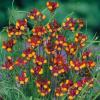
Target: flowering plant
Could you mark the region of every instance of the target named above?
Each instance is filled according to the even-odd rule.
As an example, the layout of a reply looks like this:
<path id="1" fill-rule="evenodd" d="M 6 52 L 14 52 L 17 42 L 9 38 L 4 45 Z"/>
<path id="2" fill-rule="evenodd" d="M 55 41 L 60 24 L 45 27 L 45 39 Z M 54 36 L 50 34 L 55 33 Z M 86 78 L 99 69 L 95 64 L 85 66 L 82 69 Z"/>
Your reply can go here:
<path id="1" fill-rule="evenodd" d="M 90 49 L 86 48 L 89 42 L 88 40 L 88 36 L 82 32 L 81 31 L 82 28 L 84 28 L 85 23 L 83 19 L 78 19 L 70 17 L 67 17 L 61 24 L 54 18 L 50 18 L 49 22 L 48 22 L 44 25 L 42 22 L 46 19 L 46 15 L 45 15 L 37 9 L 36 8 L 32 10 L 27 14 L 26 18 L 17 20 L 15 24 L 12 24 L 8 26 L 7 31 L 8 39 L 7 41 L 3 41 L 2 48 L 7 52 L 7 56 L 5 60 L 2 65 L 2 70 L 8 72 L 6 73 L 10 73 L 12 80 L 16 87 L 23 91 L 25 95 L 33 96 L 32 98 L 34 99 L 33 93 L 39 95 L 36 97 L 39 97 L 52 100 L 52 98 L 57 99 L 59 99 L 63 97 L 68 98 L 68 100 L 79 99 L 85 87 L 87 87 L 88 92 L 89 91 L 94 88 L 93 87 L 95 80 L 91 74 L 91 71 L 93 71 L 96 64 L 94 55 Z M 51 15 L 54 15 L 55 11 L 59 6 L 59 3 L 55 2 L 48 1 L 46 5 L 48 10 L 50 11 Z M 17 56 L 12 55 L 16 52 L 16 47 L 18 47 Z M 31 29 L 30 24 L 30 20 L 34 24 Z M 21 47 L 18 45 L 21 44 Z M 29 93 L 25 92 L 28 91 Z M 71 39 L 70 37 L 71 34 Z"/>

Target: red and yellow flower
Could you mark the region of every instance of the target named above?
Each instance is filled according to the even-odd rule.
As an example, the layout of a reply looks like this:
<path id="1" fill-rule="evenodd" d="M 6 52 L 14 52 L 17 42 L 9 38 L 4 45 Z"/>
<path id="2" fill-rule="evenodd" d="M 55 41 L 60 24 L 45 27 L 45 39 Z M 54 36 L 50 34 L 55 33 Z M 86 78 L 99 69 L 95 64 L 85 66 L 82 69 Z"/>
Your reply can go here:
<path id="1" fill-rule="evenodd" d="M 17 76 L 16 75 L 16 80 L 19 84 L 23 85 L 27 83 L 29 79 L 28 78 L 25 71 L 21 72 L 21 74 Z"/>

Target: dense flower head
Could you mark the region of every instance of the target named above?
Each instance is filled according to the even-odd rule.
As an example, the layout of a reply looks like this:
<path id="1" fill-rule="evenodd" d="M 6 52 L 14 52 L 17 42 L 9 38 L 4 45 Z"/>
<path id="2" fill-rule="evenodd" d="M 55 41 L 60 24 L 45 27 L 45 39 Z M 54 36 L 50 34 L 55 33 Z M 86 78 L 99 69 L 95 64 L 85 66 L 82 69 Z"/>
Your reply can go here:
<path id="1" fill-rule="evenodd" d="M 31 11 L 30 12 L 28 15 L 28 17 L 32 20 L 40 20 L 38 19 L 43 20 L 47 17 L 40 12 L 40 11 L 35 8 Z"/>
<path id="2" fill-rule="evenodd" d="M 75 41 L 80 47 L 84 47 L 85 45 L 86 39 L 87 41 L 87 36 L 83 34 L 79 33 L 76 33 L 75 37 Z"/>
<path id="3" fill-rule="evenodd" d="M 18 66 L 23 66 L 28 63 L 27 62 L 27 61 L 20 57 L 16 59 L 18 60 L 15 61 L 15 65 Z"/>
<path id="4" fill-rule="evenodd" d="M 28 43 L 33 47 L 35 48 L 36 47 L 40 45 L 42 41 L 41 42 L 41 37 L 37 35 L 34 35 L 28 39 Z"/>
<path id="5" fill-rule="evenodd" d="M 76 47 L 75 43 L 67 43 L 67 46 L 65 48 L 66 52 L 70 55 L 75 55 L 77 50 L 77 45 Z"/>
<path id="6" fill-rule="evenodd" d="M 43 70 L 42 66 L 35 66 L 37 67 L 33 67 L 30 71 L 34 76 L 34 74 L 37 75 L 42 75 L 43 74 Z"/>
<path id="7" fill-rule="evenodd" d="M 59 6 L 59 3 L 55 2 L 48 1 L 46 5 L 47 5 L 48 9 L 52 12 L 56 10 Z"/>
<path id="8" fill-rule="evenodd" d="M 92 52 L 88 50 L 88 51 L 83 52 L 82 55 L 82 59 L 86 59 L 92 56 Z"/>
<path id="9" fill-rule="evenodd" d="M 56 44 L 55 49 L 58 49 L 56 50 L 61 51 L 66 45 L 67 47 L 66 38 L 62 35 L 56 35 L 56 39 L 55 44 Z"/>
<path id="10" fill-rule="evenodd" d="M 51 90 L 50 87 L 51 82 L 49 80 L 45 79 L 38 79 L 40 80 L 36 80 L 36 82 L 35 82 L 38 89 L 38 93 L 39 92 L 41 96 L 45 96 L 50 93 Z"/>
<path id="11" fill-rule="evenodd" d="M 7 41 L 3 41 L 3 43 L 2 48 L 9 52 L 11 52 L 13 47 L 16 43 L 16 40 L 15 39 L 11 39 Z"/>
<path id="12" fill-rule="evenodd" d="M 49 32 L 55 33 L 54 32 L 60 31 L 60 25 L 57 21 L 56 19 L 54 20 L 50 23 L 49 23 L 46 25 Z"/>
<path id="13" fill-rule="evenodd" d="M 36 26 L 36 27 L 32 29 L 33 35 L 36 35 L 41 36 L 47 33 L 46 28 L 43 26 Z"/>
<path id="14" fill-rule="evenodd" d="M 83 89 L 86 84 L 89 90 L 92 86 L 93 87 L 94 80 L 91 74 L 91 70 L 93 70 L 96 65 L 96 60 L 95 62 L 94 56 L 91 49 L 88 49 L 87 44 L 89 43 L 87 35 L 81 31 L 81 30 L 85 24 L 83 20 L 79 18 L 80 19 L 69 17 L 65 19 L 67 20 L 61 23 L 58 23 L 58 20 L 54 18 L 54 12 L 59 6 L 60 5 L 56 2 L 48 1 L 47 3 L 47 7 L 49 9 L 50 13 L 50 18 L 48 21 L 48 17 L 42 24 L 42 21 L 47 17 L 38 10 L 36 8 L 29 12 L 27 16 L 23 19 L 20 19 L 16 21 L 16 23 L 11 24 L 7 29 L 8 39 L 9 37 L 8 41 L 4 41 L 2 47 L 4 49 L 8 52 L 7 57 L 5 61 L 1 68 L 9 71 L 7 72 L 12 72 L 8 70 L 12 70 L 14 69 L 14 73 L 10 73 L 12 74 L 12 76 L 16 74 L 16 83 L 24 86 L 27 83 L 26 88 L 30 89 L 31 88 L 27 86 L 31 83 L 35 84 L 34 88 L 39 92 L 40 96 L 46 96 L 49 94 L 53 97 L 58 98 L 62 96 L 67 95 L 68 99 L 71 100 L 75 99 L 80 93 Z M 9 56 L 8 55 L 11 55 L 11 57 Z M 47 9 L 46 10 L 43 11 L 47 11 Z"/>
<path id="15" fill-rule="evenodd" d="M 43 56 L 37 55 L 36 56 L 36 57 L 33 61 L 34 63 L 41 66 L 42 65 L 47 63 L 47 61 Z"/>
<path id="16" fill-rule="evenodd" d="M 55 52 L 55 44 L 50 41 L 49 40 L 46 44 L 45 49 L 46 53 L 49 54 L 54 54 Z"/>
<path id="17" fill-rule="evenodd" d="M 82 69 L 85 68 L 87 63 L 85 63 L 87 62 L 83 60 L 83 61 L 78 60 L 80 59 L 74 59 L 76 60 L 71 60 L 70 63 L 70 65 L 73 69 L 77 71 Z"/>
<path id="18" fill-rule="evenodd" d="M 28 78 L 25 71 L 24 71 L 19 74 L 21 75 L 16 76 L 16 79 L 19 84 L 22 85 L 26 84 L 28 82 Z"/>
<path id="19" fill-rule="evenodd" d="M 5 63 L 2 65 L 2 69 L 9 70 L 13 70 L 14 69 L 14 65 L 13 60 L 10 56 L 7 56 Z"/>
<path id="20" fill-rule="evenodd" d="M 27 27 L 27 19 L 22 20 L 18 19 L 20 20 L 17 20 L 16 25 L 16 29 L 18 29 L 22 31 L 26 31 Z"/>
<path id="21" fill-rule="evenodd" d="M 67 73 L 69 69 L 67 64 L 62 64 L 64 65 L 58 65 L 50 66 L 50 68 L 49 68 L 51 71 L 52 75 L 56 77 L 61 74 Z"/>
<path id="22" fill-rule="evenodd" d="M 75 31 L 76 20 L 72 18 L 68 17 L 67 19 L 66 17 L 66 22 L 63 23 L 63 28 L 67 30 L 74 31 Z"/>
<path id="23" fill-rule="evenodd" d="M 86 85 L 90 88 L 93 87 L 93 79 L 88 77 L 83 77 L 83 78 L 72 85 L 70 89 L 69 87 L 68 94 L 68 98 L 69 100 L 73 100 L 81 91 L 84 86 Z"/>
<path id="24" fill-rule="evenodd" d="M 36 55 L 35 51 L 31 50 L 33 49 L 29 47 L 30 48 L 25 49 L 22 53 L 22 57 L 28 59 L 26 60 L 30 60 L 32 58 L 36 57 Z"/>

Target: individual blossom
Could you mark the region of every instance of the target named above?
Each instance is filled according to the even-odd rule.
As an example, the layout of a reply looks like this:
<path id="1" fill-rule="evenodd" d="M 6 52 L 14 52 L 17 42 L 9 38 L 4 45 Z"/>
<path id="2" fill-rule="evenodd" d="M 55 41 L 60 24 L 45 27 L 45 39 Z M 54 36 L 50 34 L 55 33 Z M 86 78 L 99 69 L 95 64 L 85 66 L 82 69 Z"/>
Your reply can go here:
<path id="1" fill-rule="evenodd" d="M 56 54 L 58 55 L 55 55 L 54 59 L 52 59 L 53 63 L 56 65 L 62 65 L 66 63 L 66 59 L 64 58 L 65 57 L 60 54 Z"/>
<path id="2" fill-rule="evenodd" d="M 33 35 L 43 36 L 43 35 L 47 33 L 46 28 L 43 26 L 37 26 L 32 29 Z"/>
<path id="3" fill-rule="evenodd" d="M 67 46 L 65 48 L 66 52 L 70 55 L 75 55 L 77 50 L 77 46 L 73 43 L 67 43 Z"/>
<path id="4" fill-rule="evenodd" d="M 35 66 L 37 67 L 33 67 L 30 71 L 34 76 L 34 74 L 37 75 L 42 75 L 43 74 L 43 70 L 42 66 Z"/>
<path id="5" fill-rule="evenodd" d="M 83 34 L 79 33 L 78 33 L 76 34 L 75 35 L 75 43 L 80 47 L 84 47 L 85 45 L 86 40 L 87 42 L 87 36 Z"/>
<path id="6" fill-rule="evenodd" d="M 55 49 L 59 51 L 60 51 L 64 48 L 63 47 L 67 46 L 66 39 L 63 35 L 56 35 L 55 45 Z"/>
<path id="7" fill-rule="evenodd" d="M 36 58 L 32 61 L 38 65 L 40 65 L 40 66 L 47 63 L 47 61 L 43 56 L 37 55 L 36 54 Z"/>
<path id="8" fill-rule="evenodd" d="M 54 54 L 55 52 L 55 44 L 50 41 L 49 40 L 46 44 L 45 49 L 46 53 L 49 54 Z"/>
<path id="9" fill-rule="evenodd" d="M 33 49 L 29 47 L 30 48 L 25 49 L 22 53 L 22 57 L 28 60 L 32 59 L 30 58 L 35 58 L 36 56 L 36 55 L 35 51 L 31 50 Z"/>
<path id="10" fill-rule="evenodd" d="M 68 91 L 68 90 L 73 84 L 74 83 L 70 80 L 65 80 L 65 81 L 60 83 L 60 85 L 61 89 L 64 93 Z"/>
<path id="11" fill-rule="evenodd" d="M 42 43 L 41 38 L 41 37 L 37 35 L 34 35 L 28 39 L 28 43 L 33 47 L 34 47 L 34 48 L 38 46 Z"/>
<path id="12" fill-rule="evenodd" d="M 82 70 L 80 69 L 86 68 L 86 63 L 87 65 L 86 61 L 82 60 L 84 61 L 80 61 L 79 59 L 74 59 L 76 60 L 71 60 L 70 63 L 71 68 L 77 71 Z"/>
<path id="13" fill-rule="evenodd" d="M 13 70 L 14 69 L 14 65 L 13 60 L 10 56 L 8 56 L 5 62 L 2 66 L 2 69 L 9 70 Z"/>
<path id="14" fill-rule="evenodd" d="M 22 19 L 24 20 L 17 20 L 16 25 L 16 29 L 18 29 L 22 31 L 26 31 L 27 29 L 27 19 Z"/>
<path id="15" fill-rule="evenodd" d="M 66 18 L 66 22 L 63 23 L 63 28 L 67 30 L 74 31 L 75 31 L 76 21 L 75 19 L 71 18 Z"/>
<path id="16" fill-rule="evenodd" d="M 22 66 L 28 63 L 27 62 L 27 61 L 20 57 L 16 59 L 18 60 L 15 61 L 15 65 L 18 66 Z"/>
<path id="17" fill-rule="evenodd" d="M 49 11 L 53 12 L 59 7 L 59 3 L 55 2 L 48 1 L 46 5 L 48 6 L 46 7 L 50 10 Z"/>
<path id="18" fill-rule="evenodd" d="M 29 79 L 28 78 L 25 71 L 21 72 L 21 74 L 17 76 L 16 77 L 16 81 L 21 85 L 23 85 L 27 83 Z"/>
<path id="19" fill-rule="evenodd" d="M 46 25 L 47 28 L 49 32 L 53 33 L 58 31 L 59 33 L 60 29 L 60 25 L 57 21 L 57 20 L 54 19 L 54 20 Z"/>
<path id="20" fill-rule="evenodd" d="M 52 75 L 56 77 L 61 74 L 67 73 L 69 69 L 68 66 L 69 65 L 64 64 L 62 65 L 59 66 L 59 65 L 50 66 L 49 68 L 51 71 Z"/>
<path id="21" fill-rule="evenodd" d="M 13 47 L 16 43 L 16 40 L 15 39 L 11 39 L 7 41 L 3 41 L 3 43 L 2 48 L 9 52 L 11 52 Z"/>
<path id="22" fill-rule="evenodd" d="M 84 27 L 84 21 L 83 20 L 79 18 L 79 20 L 78 18 L 76 22 L 78 23 L 78 28 L 79 30 Z"/>
<path id="23" fill-rule="evenodd" d="M 28 15 L 28 19 L 29 18 L 32 20 L 40 20 L 38 19 L 43 20 L 47 17 L 40 12 L 40 11 L 35 8 L 36 9 L 34 9 L 31 11 L 30 12 Z"/>
<path id="24" fill-rule="evenodd" d="M 51 82 L 49 80 L 45 79 L 37 79 L 39 80 L 35 80 L 37 81 L 35 82 L 38 89 L 38 93 L 39 92 L 41 96 L 45 96 L 50 93 L 51 90 L 50 87 Z"/>
<path id="25" fill-rule="evenodd" d="M 92 56 L 92 52 L 88 50 L 88 51 L 83 52 L 82 55 L 82 59 L 86 59 L 91 57 Z"/>
<path id="26" fill-rule="evenodd" d="M 87 67 L 92 68 L 96 66 L 96 64 L 93 60 L 89 60 L 88 62 L 87 60 Z"/>
<path id="27" fill-rule="evenodd" d="M 61 88 L 62 87 L 57 87 L 55 90 L 55 96 L 60 97 L 64 96 L 64 94 Z"/>
<path id="28" fill-rule="evenodd" d="M 15 35 L 16 31 L 16 29 L 14 25 L 10 25 L 7 29 L 8 37 L 11 37 Z"/>

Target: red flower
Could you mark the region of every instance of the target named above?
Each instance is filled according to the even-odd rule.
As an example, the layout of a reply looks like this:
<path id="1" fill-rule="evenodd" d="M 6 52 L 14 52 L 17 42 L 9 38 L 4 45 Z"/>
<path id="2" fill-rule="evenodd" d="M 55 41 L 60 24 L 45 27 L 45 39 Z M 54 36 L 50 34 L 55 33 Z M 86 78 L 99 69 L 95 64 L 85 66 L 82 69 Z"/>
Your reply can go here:
<path id="1" fill-rule="evenodd" d="M 36 27 L 32 29 L 33 35 L 36 35 L 41 36 L 47 33 L 46 29 L 44 28 L 46 27 L 40 26 L 36 26 Z"/>
<path id="2" fill-rule="evenodd" d="M 5 62 L 5 64 L 3 64 L 2 69 L 11 70 L 15 69 L 14 68 L 14 66 L 13 59 L 9 56 L 8 56 Z"/>
<path id="3" fill-rule="evenodd" d="M 50 88 L 50 81 L 46 79 L 45 80 L 43 79 L 38 79 L 40 80 L 36 80 L 36 85 L 38 89 L 38 92 L 42 95 L 40 96 L 44 96 L 50 93 L 51 89 Z"/>
<path id="4" fill-rule="evenodd" d="M 40 11 L 35 8 L 35 9 L 32 10 L 28 15 L 29 18 L 33 20 L 34 19 L 35 20 L 39 20 L 39 19 L 43 20 L 47 17 L 40 12 Z"/>
<path id="5" fill-rule="evenodd" d="M 40 65 L 40 66 L 47 63 L 47 61 L 44 57 L 40 56 L 37 55 L 35 59 L 32 61 L 38 65 Z"/>
<path id="6" fill-rule="evenodd" d="M 79 33 L 78 32 L 75 36 L 75 41 L 78 46 L 79 44 L 79 47 L 84 47 L 85 45 L 86 39 L 87 41 L 87 36 L 83 34 Z"/>
<path id="7" fill-rule="evenodd" d="M 15 62 L 15 65 L 20 66 L 22 66 L 26 64 L 28 62 L 22 58 L 18 58 Z"/>
<path id="8" fill-rule="evenodd" d="M 63 23 L 63 25 L 64 29 L 68 30 L 73 31 L 75 30 L 76 20 L 72 18 L 68 18 L 67 17 L 66 22 Z"/>
<path id="9" fill-rule="evenodd" d="M 12 39 L 9 40 L 5 42 L 4 40 L 2 47 L 4 49 L 8 51 L 9 52 L 11 52 L 13 47 L 16 43 L 16 40 Z"/>
<path id="10" fill-rule="evenodd" d="M 33 47 L 36 47 L 40 45 L 42 41 L 41 42 L 41 37 L 37 35 L 34 35 L 28 39 L 28 43 Z"/>
<path id="11" fill-rule="evenodd" d="M 26 75 L 26 72 L 21 72 L 21 75 L 17 76 L 16 75 L 16 80 L 17 80 L 19 84 L 23 85 L 27 83 L 28 81 L 28 79 Z"/>
<path id="12" fill-rule="evenodd" d="M 60 26 L 56 20 L 53 20 L 53 22 L 47 24 L 47 28 L 49 32 L 53 33 L 59 31 L 60 31 Z"/>
<path id="13" fill-rule="evenodd" d="M 32 50 L 32 48 L 27 48 L 27 49 L 23 51 L 22 56 L 23 57 L 27 59 L 28 60 L 30 60 L 33 56 L 33 58 L 36 57 L 35 51 Z"/>
<path id="14" fill-rule="evenodd" d="M 32 74 L 39 75 L 43 74 L 43 70 L 42 66 L 35 66 L 37 67 L 33 67 L 30 71 Z"/>
<path id="15" fill-rule="evenodd" d="M 16 29 L 18 29 L 22 31 L 26 31 L 27 27 L 27 19 L 23 19 L 25 20 L 18 20 L 16 23 Z"/>
<path id="16" fill-rule="evenodd" d="M 56 2 L 54 2 L 48 1 L 47 4 L 48 9 L 52 12 L 56 10 L 59 6 L 60 5 Z"/>

